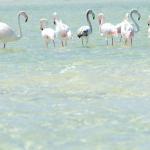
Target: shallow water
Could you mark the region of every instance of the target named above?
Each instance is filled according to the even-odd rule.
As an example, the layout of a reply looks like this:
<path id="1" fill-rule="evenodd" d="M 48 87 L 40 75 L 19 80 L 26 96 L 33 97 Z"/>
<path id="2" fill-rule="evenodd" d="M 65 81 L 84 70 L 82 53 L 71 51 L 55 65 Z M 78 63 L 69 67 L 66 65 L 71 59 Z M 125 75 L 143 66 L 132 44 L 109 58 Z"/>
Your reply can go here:
<path id="1" fill-rule="evenodd" d="M 26 24 L 22 24 L 24 36 L 19 42 L 8 44 L 6 49 L 0 49 L 0 132 L 0 150 L 97 150 L 146 150 L 150 148 L 150 110 L 150 79 L 150 61 L 149 57 L 150 53 L 150 39 L 147 38 L 147 18 L 150 13 L 149 6 L 150 2 L 141 0 L 137 2 L 126 0 L 122 1 L 116 0 L 92 0 L 84 0 L 80 1 L 66 0 L 47 1 L 37 0 L 29 1 L 1 0 L 0 11 L 0 20 L 9 24 L 17 30 L 17 17 L 16 15 L 19 10 L 24 10 L 28 12 L 30 21 Z M 76 38 L 76 29 L 82 25 L 86 25 L 85 14 L 86 9 L 92 8 L 96 14 L 102 11 L 106 15 L 106 19 L 115 24 L 119 23 L 126 12 L 128 12 L 132 7 L 138 8 L 142 15 L 142 19 L 140 22 L 141 31 L 135 36 L 133 48 L 125 48 L 121 45 L 106 47 L 106 41 L 99 35 L 97 19 L 93 23 L 94 32 L 90 37 L 89 46 L 84 48 L 81 45 L 81 41 Z M 53 27 L 52 22 L 52 14 L 56 10 L 63 20 L 70 26 L 74 35 L 73 39 L 66 48 L 61 48 L 59 40 L 57 46 L 53 49 L 53 44 L 49 45 L 49 49 L 45 49 L 39 28 L 39 18 L 44 17 L 49 19 L 50 26 Z"/>

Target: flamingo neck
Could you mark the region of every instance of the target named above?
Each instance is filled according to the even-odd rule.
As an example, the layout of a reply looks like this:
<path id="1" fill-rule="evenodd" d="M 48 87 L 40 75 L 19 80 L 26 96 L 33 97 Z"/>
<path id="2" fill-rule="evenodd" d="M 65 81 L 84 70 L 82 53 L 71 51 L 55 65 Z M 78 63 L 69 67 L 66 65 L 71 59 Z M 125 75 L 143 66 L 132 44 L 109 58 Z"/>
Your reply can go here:
<path id="1" fill-rule="evenodd" d="M 105 23 L 105 20 L 103 16 L 100 20 L 99 18 L 99 24 L 102 25 Z"/>
<path id="2" fill-rule="evenodd" d="M 100 20 L 99 18 L 99 23 L 100 27 L 99 25 L 100 33 L 102 30 L 101 29 L 103 25 L 105 22 L 104 18 L 103 16 Z"/>
<path id="3" fill-rule="evenodd" d="M 133 16 L 134 15 L 132 14 L 137 12 L 132 11 L 134 12 L 131 12 L 130 17 L 132 21 L 136 27 L 135 33 L 139 32 L 140 30 L 138 23 L 136 22 Z M 137 14 L 138 14 L 139 13 L 137 13 Z"/>
<path id="4" fill-rule="evenodd" d="M 56 19 L 55 22 L 56 22 L 55 27 L 56 31 L 58 32 L 61 28 L 61 20 Z"/>
<path id="5" fill-rule="evenodd" d="M 90 32 L 92 33 L 92 26 L 90 21 L 89 16 L 90 13 L 88 12 L 86 16 L 87 20 L 88 23 L 90 28 Z"/>
<path id="6" fill-rule="evenodd" d="M 18 22 L 19 30 L 19 34 L 17 35 L 17 39 L 23 38 L 22 37 L 22 30 L 20 22 L 20 15 L 18 15 Z"/>

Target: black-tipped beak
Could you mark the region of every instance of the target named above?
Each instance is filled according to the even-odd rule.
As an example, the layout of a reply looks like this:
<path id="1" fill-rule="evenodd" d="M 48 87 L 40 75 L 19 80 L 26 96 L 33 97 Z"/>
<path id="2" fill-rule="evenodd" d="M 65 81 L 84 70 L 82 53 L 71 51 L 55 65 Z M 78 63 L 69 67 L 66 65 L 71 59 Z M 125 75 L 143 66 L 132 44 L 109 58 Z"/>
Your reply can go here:
<path id="1" fill-rule="evenodd" d="M 95 18 L 95 16 L 93 16 L 93 21 Z"/>
<path id="2" fill-rule="evenodd" d="M 150 26 L 149 22 L 148 25 L 149 26 Z"/>
<path id="3" fill-rule="evenodd" d="M 28 16 L 25 20 L 25 24 L 28 20 Z"/>
<path id="4" fill-rule="evenodd" d="M 54 20 L 53 24 L 56 25 L 56 21 Z"/>
<path id="5" fill-rule="evenodd" d="M 140 17 L 137 19 L 140 20 Z"/>
<path id="6" fill-rule="evenodd" d="M 100 18 L 99 23 L 101 26 L 101 20 Z"/>
<path id="7" fill-rule="evenodd" d="M 43 30 L 42 26 L 41 28 L 40 26 L 40 30 Z"/>

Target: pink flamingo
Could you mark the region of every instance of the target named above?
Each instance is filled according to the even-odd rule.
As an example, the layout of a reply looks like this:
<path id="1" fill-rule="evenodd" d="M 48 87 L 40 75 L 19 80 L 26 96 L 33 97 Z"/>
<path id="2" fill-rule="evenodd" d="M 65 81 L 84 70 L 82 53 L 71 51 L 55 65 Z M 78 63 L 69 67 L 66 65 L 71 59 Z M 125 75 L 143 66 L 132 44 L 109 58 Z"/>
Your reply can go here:
<path id="1" fill-rule="evenodd" d="M 99 14 L 98 14 L 99 28 L 102 36 L 105 36 L 107 41 L 107 46 L 108 44 L 108 38 L 110 37 L 112 40 L 112 45 L 114 45 L 114 42 L 113 37 L 118 35 L 117 30 L 113 24 L 109 23 L 105 23 L 105 20 L 104 15 L 105 14 L 101 13 Z"/>

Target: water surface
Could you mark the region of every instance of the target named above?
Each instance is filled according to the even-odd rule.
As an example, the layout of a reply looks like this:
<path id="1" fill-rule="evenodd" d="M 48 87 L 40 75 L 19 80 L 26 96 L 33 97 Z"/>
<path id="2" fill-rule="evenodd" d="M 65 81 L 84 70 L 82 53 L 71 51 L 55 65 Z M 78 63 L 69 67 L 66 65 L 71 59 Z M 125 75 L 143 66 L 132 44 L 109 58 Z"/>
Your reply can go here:
<path id="1" fill-rule="evenodd" d="M 26 25 L 22 23 L 24 36 L 19 42 L 8 44 L 6 49 L 0 49 L 0 146 L 0 150 L 146 150 L 150 148 L 150 91 L 150 58 L 150 39 L 147 38 L 147 18 L 150 14 L 149 1 L 136 1 L 125 0 L 121 1 L 117 0 L 84 0 L 80 1 L 66 0 L 59 0 L 51 1 L 35 0 L 31 1 L 27 0 L 18 1 L 14 0 L 1 0 L 0 11 L 0 20 L 9 24 L 17 31 L 17 17 L 16 15 L 19 10 L 25 10 L 29 16 L 29 21 Z M 125 48 L 121 45 L 106 47 L 106 41 L 99 35 L 97 19 L 93 23 L 94 32 L 90 37 L 89 46 L 82 48 L 80 40 L 76 38 L 76 29 L 82 25 L 86 25 L 85 13 L 86 9 L 91 8 L 97 14 L 102 11 L 106 16 L 106 20 L 115 24 L 119 23 L 122 19 L 125 13 L 129 11 L 132 7 L 138 8 L 142 16 L 140 23 L 141 31 L 135 36 L 133 48 Z M 42 16 L 48 18 L 50 26 L 53 27 L 52 20 L 52 14 L 55 10 L 58 12 L 63 20 L 70 26 L 74 35 L 73 39 L 66 48 L 61 48 L 59 40 L 57 40 L 57 46 L 53 49 L 53 45 L 49 45 L 49 49 L 45 49 L 39 28 L 39 20 Z"/>

